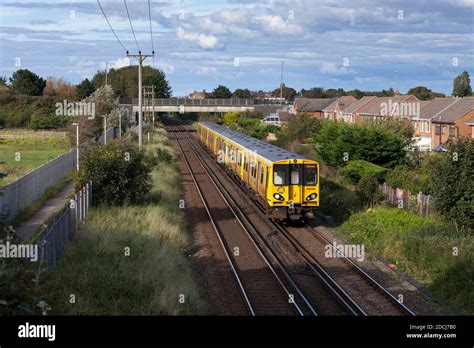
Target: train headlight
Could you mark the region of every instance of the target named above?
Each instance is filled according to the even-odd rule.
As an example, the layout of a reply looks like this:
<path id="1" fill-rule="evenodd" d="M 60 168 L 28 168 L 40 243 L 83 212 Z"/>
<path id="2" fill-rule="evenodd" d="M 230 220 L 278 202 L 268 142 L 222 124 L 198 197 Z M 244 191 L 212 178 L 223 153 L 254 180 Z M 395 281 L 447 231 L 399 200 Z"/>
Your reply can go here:
<path id="1" fill-rule="evenodd" d="M 316 199 L 318 195 L 316 194 L 318 193 L 313 193 L 311 194 L 305 198 L 307 199 L 305 200 L 310 201 Z"/>
<path id="2" fill-rule="evenodd" d="M 280 201 L 284 201 L 284 197 L 278 193 L 274 193 L 273 196 L 274 198 Z"/>

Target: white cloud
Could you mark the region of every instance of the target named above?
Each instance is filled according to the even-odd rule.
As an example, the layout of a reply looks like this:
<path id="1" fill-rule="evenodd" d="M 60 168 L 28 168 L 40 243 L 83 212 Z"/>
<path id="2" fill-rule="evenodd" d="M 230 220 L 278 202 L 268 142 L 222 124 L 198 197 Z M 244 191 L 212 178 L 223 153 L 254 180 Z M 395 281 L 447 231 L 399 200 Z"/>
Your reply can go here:
<path id="1" fill-rule="evenodd" d="M 111 63 L 110 61 L 108 64 L 108 68 L 111 69 L 119 69 L 125 67 L 130 66 L 130 59 L 127 57 L 123 58 L 120 58 L 115 61 Z"/>
<path id="2" fill-rule="evenodd" d="M 180 27 L 179 26 L 176 30 L 177 37 L 181 40 L 193 43 L 202 48 L 207 49 L 213 49 L 221 47 L 219 43 L 217 38 L 213 35 L 205 35 L 207 34 L 189 32 Z"/>
<path id="3" fill-rule="evenodd" d="M 352 74 L 356 73 L 356 71 L 352 69 L 342 66 L 339 69 L 336 64 L 332 62 L 322 62 L 321 66 L 320 67 L 320 72 L 323 74 L 341 75 L 348 74 Z"/>
<path id="4" fill-rule="evenodd" d="M 209 67 L 205 66 L 203 67 L 198 67 L 196 71 L 196 74 L 202 76 L 209 76 L 214 75 L 217 73 L 217 69 L 213 67 Z"/>
<path id="5" fill-rule="evenodd" d="M 259 25 L 261 29 L 267 32 L 272 33 L 287 35 L 298 35 L 303 33 L 303 29 L 299 26 L 295 24 L 289 23 L 288 21 L 284 21 L 281 16 L 273 15 L 261 15 L 254 18 L 255 23 Z"/>

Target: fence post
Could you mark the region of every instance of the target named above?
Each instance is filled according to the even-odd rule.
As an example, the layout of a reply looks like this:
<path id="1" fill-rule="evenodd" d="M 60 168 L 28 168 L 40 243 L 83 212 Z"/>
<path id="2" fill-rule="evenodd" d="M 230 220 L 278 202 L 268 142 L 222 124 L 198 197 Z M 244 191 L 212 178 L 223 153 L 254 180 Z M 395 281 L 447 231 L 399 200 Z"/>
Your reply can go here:
<path id="1" fill-rule="evenodd" d="M 81 221 L 82 221 L 82 190 L 79 191 L 78 200 L 79 213 L 78 220 Z"/>
<path id="2" fill-rule="evenodd" d="M 74 227 L 74 231 L 77 232 L 77 222 L 76 224 L 77 216 L 77 212 L 76 201 L 73 199 L 71 199 L 70 202 L 71 220 L 75 220 L 73 221 Z"/>

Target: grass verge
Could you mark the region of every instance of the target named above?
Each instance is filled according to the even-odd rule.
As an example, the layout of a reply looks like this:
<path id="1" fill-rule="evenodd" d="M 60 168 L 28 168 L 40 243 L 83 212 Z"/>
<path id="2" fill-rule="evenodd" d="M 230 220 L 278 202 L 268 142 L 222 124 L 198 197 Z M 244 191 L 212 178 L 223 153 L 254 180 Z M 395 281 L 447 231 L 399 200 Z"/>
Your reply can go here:
<path id="1" fill-rule="evenodd" d="M 45 276 L 45 286 L 46 300 L 51 306 L 53 314 L 104 315 L 182 315 L 205 314 L 207 307 L 194 280 L 186 253 L 188 241 L 184 212 L 177 207 L 182 196 L 179 173 L 175 164 L 160 161 L 152 172 L 153 187 L 144 204 L 129 206 L 92 208 L 90 214 L 56 267 Z M 157 128 L 145 150 L 151 154 L 159 148 L 172 154 L 173 149 L 164 129 Z M 75 303 L 70 302 L 71 294 L 75 295 Z"/>
<path id="2" fill-rule="evenodd" d="M 350 242 L 365 244 L 370 251 L 385 258 L 399 269 L 406 272 L 422 283 L 425 287 L 448 302 L 464 314 L 474 314 L 474 270 L 472 266 L 474 259 L 474 237 L 467 232 L 458 231 L 452 226 L 442 222 L 433 217 L 423 218 L 401 209 L 381 207 L 377 207 L 364 212 L 355 213 L 343 224 L 336 229 L 337 233 Z"/>

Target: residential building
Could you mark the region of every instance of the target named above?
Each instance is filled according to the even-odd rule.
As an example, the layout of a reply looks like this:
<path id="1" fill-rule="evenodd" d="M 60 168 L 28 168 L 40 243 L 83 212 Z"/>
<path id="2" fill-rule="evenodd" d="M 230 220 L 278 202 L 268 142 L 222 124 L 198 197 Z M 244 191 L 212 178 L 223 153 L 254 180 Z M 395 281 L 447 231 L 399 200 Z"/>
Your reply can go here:
<path id="1" fill-rule="evenodd" d="M 433 117 L 431 119 L 432 126 L 431 129 L 431 135 L 432 139 L 431 143 L 432 149 L 440 149 L 450 140 L 455 140 L 462 136 L 469 138 L 473 137 L 472 123 L 474 116 L 474 97 L 465 97 L 463 98 L 456 98 L 450 105 L 439 112 Z"/>
<path id="2" fill-rule="evenodd" d="M 365 96 L 360 99 L 343 107 L 340 114 L 340 118 L 335 119 L 341 121 L 343 121 L 347 123 L 356 123 L 356 119 L 357 111 L 370 102 L 376 98 L 378 98 L 374 96 Z"/>
<path id="3" fill-rule="evenodd" d="M 330 104 L 336 101 L 338 98 L 295 98 L 294 104 L 294 108 L 297 114 L 301 114 L 303 113 L 308 114 L 314 117 L 323 118 L 323 110 Z"/>
<path id="4" fill-rule="evenodd" d="M 419 101 L 415 96 L 409 95 L 396 95 L 392 97 L 375 97 L 358 109 L 355 113 L 355 118 L 354 123 L 358 124 L 380 120 L 378 119 L 382 118 L 393 117 L 410 119 L 419 115 L 420 111 L 420 105 Z"/>
<path id="5" fill-rule="evenodd" d="M 187 98 L 192 99 L 205 99 L 207 95 L 206 91 L 204 90 L 202 91 L 195 91 L 187 96 Z"/>
<path id="6" fill-rule="evenodd" d="M 454 98 L 438 98 L 428 101 L 420 101 L 420 112 L 419 116 L 412 117 L 412 124 L 415 130 L 414 135 L 415 145 L 421 150 L 431 150 L 432 130 L 431 119 L 453 103 L 457 100 Z"/>
<path id="7" fill-rule="evenodd" d="M 329 119 L 335 121 L 341 119 L 343 119 L 342 114 L 342 109 L 358 100 L 355 97 L 351 96 L 342 96 L 327 106 L 323 109 L 323 114 L 324 118 Z"/>

